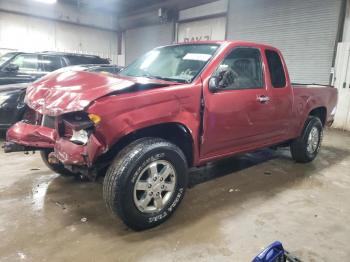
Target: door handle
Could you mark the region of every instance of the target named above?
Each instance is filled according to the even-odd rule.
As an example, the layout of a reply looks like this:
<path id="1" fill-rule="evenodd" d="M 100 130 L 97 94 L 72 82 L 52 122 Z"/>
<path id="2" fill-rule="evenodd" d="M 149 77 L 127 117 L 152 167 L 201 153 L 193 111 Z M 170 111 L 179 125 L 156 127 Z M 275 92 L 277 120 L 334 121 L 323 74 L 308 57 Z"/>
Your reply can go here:
<path id="1" fill-rule="evenodd" d="M 257 97 L 257 101 L 261 103 L 266 103 L 270 101 L 270 98 L 267 96 L 262 95 Z"/>

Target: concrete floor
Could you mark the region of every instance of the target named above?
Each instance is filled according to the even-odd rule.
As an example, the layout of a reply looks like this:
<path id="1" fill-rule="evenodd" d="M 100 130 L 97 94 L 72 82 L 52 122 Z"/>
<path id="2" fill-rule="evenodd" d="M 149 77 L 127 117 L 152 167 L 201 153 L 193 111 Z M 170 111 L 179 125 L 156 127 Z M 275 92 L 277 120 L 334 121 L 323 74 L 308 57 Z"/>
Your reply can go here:
<path id="1" fill-rule="evenodd" d="M 82 183 L 71 178 L 63 178 L 49 171 L 42 163 L 38 154 L 28 156 L 21 154 L 0 154 L 0 261 L 202 261 L 230 261 L 239 262 L 250 261 L 265 246 L 276 240 L 282 241 L 285 247 L 304 261 L 349 261 L 350 253 L 350 133 L 330 130 L 326 133 L 323 146 L 317 159 L 312 164 L 297 164 L 292 161 L 288 150 L 271 151 L 264 150 L 251 154 L 225 160 L 191 172 L 190 187 L 181 205 L 173 217 L 164 224 L 154 229 L 139 233 L 129 230 L 117 219 L 112 218 L 106 211 L 102 198 L 102 183 Z"/>

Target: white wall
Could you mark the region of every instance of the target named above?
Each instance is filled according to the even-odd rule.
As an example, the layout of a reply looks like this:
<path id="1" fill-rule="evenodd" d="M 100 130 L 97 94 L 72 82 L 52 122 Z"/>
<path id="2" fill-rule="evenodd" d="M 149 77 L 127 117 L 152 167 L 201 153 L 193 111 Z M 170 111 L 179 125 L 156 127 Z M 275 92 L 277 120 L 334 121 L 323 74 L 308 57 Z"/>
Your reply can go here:
<path id="1" fill-rule="evenodd" d="M 178 24 L 177 41 L 180 42 L 198 41 L 209 40 L 225 40 L 226 28 L 226 17 L 225 16 L 221 17 L 218 17 L 187 22 L 182 22 Z"/>
<path id="2" fill-rule="evenodd" d="M 23 51 L 62 51 L 84 53 L 99 55 L 103 57 L 111 58 L 114 63 L 118 63 L 117 48 L 117 33 L 113 31 L 99 29 L 52 20 L 44 19 L 4 12 L 0 12 L 0 50 L 13 49 Z"/>
<path id="3" fill-rule="evenodd" d="M 187 9 L 183 10 L 180 10 L 179 15 L 179 21 L 191 19 L 219 14 L 225 13 L 227 12 L 228 4 L 228 0 L 220 0 L 218 1 L 212 2 L 207 4 L 201 5 Z"/>
<path id="4" fill-rule="evenodd" d="M 350 0 L 347 0 L 346 12 L 345 17 L 344 27 L 343 36 L 343 42 L 350 42 Z"/>
<path id="5" fill-rule="evenodd" d="M 172 43 L 174 34 L 174 23 L 167 23 L 163 24 L 152 25 L 130 29 L 125 32 L 125 55 L 126 65 L 130 64 L 134 60 L 148 51 L 156 47 L 164 45 L 168 45 Z"/>
<path id="6" fill-rule="evenodd" d="M 59 1 L 54 5 L 44 4 L 38 1 L 28 0 L 0 0 L 0 10 L 4 11 L 32 16 L 54 20 L 61 21 L 105 29 L 115 30 L 117 27 L 117 19 L 116 15 L 110 13 L 110 14 L 93 9 L 82 6 L 78 7 L 79 6 L 73 4 L 69 5 Z"/>

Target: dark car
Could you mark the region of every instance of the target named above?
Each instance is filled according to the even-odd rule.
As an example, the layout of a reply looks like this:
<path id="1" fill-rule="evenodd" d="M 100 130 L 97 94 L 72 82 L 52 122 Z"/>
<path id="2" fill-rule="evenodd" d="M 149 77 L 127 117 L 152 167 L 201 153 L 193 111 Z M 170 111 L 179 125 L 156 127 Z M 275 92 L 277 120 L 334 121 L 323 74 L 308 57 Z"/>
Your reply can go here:
<path id="1" fill-rule="evenodd" d="M 3 85 L 17 83 L 25 83 L 32 82 L 45 75 L 60 68 L 73 65 L 88 64 L 109 64 L 109 60 L 98 56 L 90 55 L 76 54 L 57 52 L 26 53 L 20 52 L 10 52 L 0 57 L 0 85 Z"/>
<path id="2" fill-rule="evenodd" d="M 18 83 L 20 84 L 3 85 L 0 89 L 0 130 L 6 129 L 15 123 L 23 119 L 23 117 L 26 111 L 26 106 L 24 102 L 24 98 L 28 84 L 29 83 Z M 121 69 L 121 67 L 114 65 L 104 64 L 106 65 L 79 65 L 82 71 L 98 72 L 105 73 L 117 74 Z"/>
<path id="3" fill-rule="evenodd" d="M 0 56 L 0 68 L 3 65 L 8 61 L 17 55 L 23 53 L 21 52 L 9 52 L 5 54 Z"/>

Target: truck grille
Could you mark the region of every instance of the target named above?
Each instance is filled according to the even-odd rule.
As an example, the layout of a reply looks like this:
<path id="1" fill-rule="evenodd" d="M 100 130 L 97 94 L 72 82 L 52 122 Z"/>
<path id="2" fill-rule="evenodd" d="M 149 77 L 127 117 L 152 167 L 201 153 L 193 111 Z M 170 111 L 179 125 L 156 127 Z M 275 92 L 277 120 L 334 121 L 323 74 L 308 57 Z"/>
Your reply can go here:
<path id="1" fill-rule="evenodd" d="M 55 117 L 47 116 L 48 115 L 43 115 L 41 125 L 46 127 L 54 129 L 55 127 Z"/>
<path id="2" fill-rule="evenodd" d="M 38 125 L 41 121 L 42 117 L 42 115 L 32 109 L 28 107 L 27 106 L 23 115 L 23 121 L 26 123 L 34 125 Z"/>

